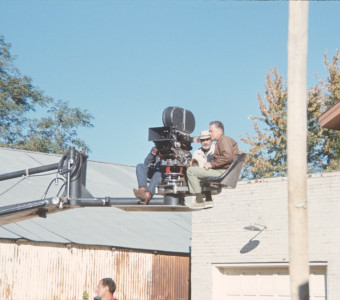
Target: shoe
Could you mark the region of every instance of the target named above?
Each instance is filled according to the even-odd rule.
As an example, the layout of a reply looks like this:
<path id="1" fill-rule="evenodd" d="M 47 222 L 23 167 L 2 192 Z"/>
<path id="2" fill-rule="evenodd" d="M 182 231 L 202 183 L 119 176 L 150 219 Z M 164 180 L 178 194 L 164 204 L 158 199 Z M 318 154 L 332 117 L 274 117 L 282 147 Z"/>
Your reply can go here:
<path id="1" fill-rule="evenodd" d="M 205 207 L 204 203 L 201 203 L 193 202 L 191 203 L 187 203 L 186 206 L 192 209 L 200 209 L 205 208 Z"/>
<path id="2" fill-rule="evenodd" d="M 148 205 L 152 197 L 152 195 L 150 191 L 145 191 L 143 194 L 143 198 L 144 198 L 141 202 L 141 204 Z"/>
<path id="3" fill-rule="evenodd" d="M 136 198 L 141 199 L 139 200 L 143 201 L 145 200 L 144 196 L 144 192 L 142 192 L 142 191 L 138 189 L 137 191 L 137 189 L 133 189 L 134 194 Z"/>
<path id="4" fill-rule="evenodd" d="M 145 196 L 144 192 L 146 191 L 146 187 L 145 186 L 141 186 L 141 187 L 138 188 L 140 189 L 135 189 L 134 187 L 133 192 L 135 196 L 135 197 L 143 201 L 145 201 Z"/>
<path id="5" fill-rule="evenodd" d="M 214 207 L 214 205 L 213 201 L 205 201 L 204 204 L 204 208 L 210 208 Z"/>

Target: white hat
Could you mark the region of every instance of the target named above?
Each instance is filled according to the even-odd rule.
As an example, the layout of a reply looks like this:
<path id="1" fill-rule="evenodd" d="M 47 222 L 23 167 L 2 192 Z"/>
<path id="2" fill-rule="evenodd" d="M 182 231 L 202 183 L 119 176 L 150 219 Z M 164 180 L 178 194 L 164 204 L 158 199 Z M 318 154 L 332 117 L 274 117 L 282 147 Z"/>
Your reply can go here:
<path id="1" fill-rule="evenodd" d="M 200 137 L 201 141 L 203 139 L 210 139 L 211 138 L 208 130 L 203 130 L 205 131 L 201 131 L 199 139 Z"/>

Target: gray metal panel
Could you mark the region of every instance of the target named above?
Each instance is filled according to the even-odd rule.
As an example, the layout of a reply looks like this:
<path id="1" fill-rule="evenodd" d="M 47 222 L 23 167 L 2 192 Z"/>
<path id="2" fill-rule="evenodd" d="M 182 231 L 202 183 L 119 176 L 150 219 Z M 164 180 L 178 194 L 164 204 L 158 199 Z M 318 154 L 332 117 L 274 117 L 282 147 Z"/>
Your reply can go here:
<path id="1" fill-rule="evenodd" d="M 0 237 L 4 239 L 17 239 L 21 238 L 21 236 L 14 233 L 9 230 L 6 229 L 2 227 L 0 227 Z"/>
<path id="2" fill-rule="evenodd" d="M 77 208 L 50 215 L 45 218 L 36 218 L 6 225 L 0 228 L 0 238 L 23 238 L 35 241 L 97 245 L 102 245 L 116 247 L 186 253 L 190 252 L 191 226 L 191 212 L 128 212 L 110 207 L 89 207 L 87 208 Z M 135 167 L 110 163 L 88 161 L 87 176 L 87 182 L 86 186 L 93 196 L 100 197 L 110 196 L 115 197 L 132 197 L 132 188 L 136 186 Z M 0 182 L 0 206 L 41 199 L 48 185 L 55 175 L 30 177 L 13 186 L 16 182 L 20 182 L 20 178 Z M 59 162 L 62 156 L 0 148 L 0 174 Z M 57 186 L 53 185 L 47 196 L 50 197 L 57 193 L 61 183 Z M 10 191 L 4 192 L 11 187 Z"/>
<path id="3" fill-rule="evenodd" d="M 4 225 L 3 228 L 8 230 L 20 236 L 20 238 L 23 238 L 34 241 L 50 242 L 63 243 L 69 243 L 70 241 L 54 233 L 53 232 L 53 228 L 51 228 L 45 224 L 40 224 L 36 221 L 42 218 L 38 218 L 34 219 L 10 224 Z"/>
<path id="4" fill-rule="evenodd" d="M 152 213 L 148 212 L 142 213 L 125 212 L 114 208 L 80 208 L 67 211 L 57 214 L 49 215 L 46 219 L 40 218 L 29 220 L 3 226 L 3 228 L 7 229 L 23 238 L 35 241 L 43 241 L 63 243 L 71 243 L 95 245 L 102 245 L 128 248 L 188 253 L 189 252 L 191 233 L 191 213 L 168 213 L 170 212 Z"/>
<path id="5" fill-rule="evenodd" d="M 56 175 L 41 176 L 40 174 L 37 174 L 27 177 L 16 178 L 0 182 L 0 206 L 8 205 L 41 199 L 42 195 L 44 194 L 49 183 Z M 20 151 L 4 148 L 0 148 L 0 174 L 12 172 L 41 166 L 59 162 L 61 156 Z M 56 193 L 59 189 L 54 184 L 51 188 L 51 193 Z M 54 172 L 48 172 L 45 174 L 50 174 Z"/>
<path id="6" fill-rule="evenodd" d="M 134 166 L 121 165 L 117 164 L 88 161 L 87 176 L 87 182 L 86 186 L 93 196 L 98 197 L 112 196 L 119 197 L 133 197 L 132 190 L 137 184 Z M 0 206 L 1 206 L 41 199 L 47 188 L 49 183 L 56 177 L 55 172 L 51 171 L 45 173 L 37 174 L 26 177 L 16 178 L 0 182 Z M 0 148 L 0 174 L 56 163 L 60 162 L 61 156 L 41 153 L 30 152 L 14 150 L 6 148 Z M 52 184 L 47 196 L 55 196 L 62 184 L 61 180 L 58 185 Z M 44 174 L 51 174 L 47 176 Z"/>
<path id="7" fill-rule="evenodd" d="M 100 197 L 110 196 L 117 197 L 134 197 L 132 190 L 137 184 L 135 170 L 135 166 L 128 166 L 105 163 L 96 162 L 92 161 L 88 161 L 87 168 L 87 175 L 86 188 L 90 191 L 93 196 Z"/>

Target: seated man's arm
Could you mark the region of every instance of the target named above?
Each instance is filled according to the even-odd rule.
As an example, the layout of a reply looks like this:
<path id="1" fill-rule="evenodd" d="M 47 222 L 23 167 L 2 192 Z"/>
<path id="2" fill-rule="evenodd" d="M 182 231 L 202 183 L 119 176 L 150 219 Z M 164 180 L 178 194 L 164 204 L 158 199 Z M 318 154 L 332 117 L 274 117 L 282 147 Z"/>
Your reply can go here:
<path id="1" fill-rule="evenodd" d="M 156 159 L 156 156 L 158 152 L 156 148 L 154 147 L 153 147 L 145 159 L 144 164 L 147 165 L 154 164 Z"/>
<path id="2" fill-rule="evenodd" d="M 220 142 L 219 140 L 219 146 L 217 151 L 215 150 L 214 158 L 212 162 L 211 163 L 211 168 L 216 169 L 224 169 L 228 168 L 231 163 L 233 162 L 235 154 L 235 152 L 237 149 L 237 143 L 232 139 L 228 137 L 224 137 Z"/>

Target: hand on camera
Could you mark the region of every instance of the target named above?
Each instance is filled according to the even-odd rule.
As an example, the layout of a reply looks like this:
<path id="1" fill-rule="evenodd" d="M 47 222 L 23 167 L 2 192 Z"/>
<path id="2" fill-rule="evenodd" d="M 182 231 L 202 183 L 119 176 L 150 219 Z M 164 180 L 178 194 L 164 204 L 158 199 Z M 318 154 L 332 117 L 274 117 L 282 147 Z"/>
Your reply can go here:
<path id="1" fill-rule="evenodd" d="M 155 146 L 152 150 L 152 154 L 155 155 L 156 155 L 158 151 L 156 147 Z"/>

